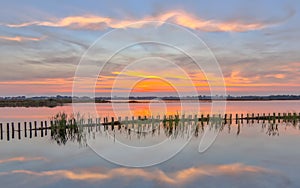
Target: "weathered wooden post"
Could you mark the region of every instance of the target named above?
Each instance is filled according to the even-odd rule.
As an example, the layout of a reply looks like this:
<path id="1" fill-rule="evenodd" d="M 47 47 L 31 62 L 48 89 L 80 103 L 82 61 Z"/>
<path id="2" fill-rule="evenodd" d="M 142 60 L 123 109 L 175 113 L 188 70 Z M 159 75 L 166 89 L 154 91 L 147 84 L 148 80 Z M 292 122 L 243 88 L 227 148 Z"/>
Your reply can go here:
<path id="1" fill-rule="evenodd" d="M 125 129 L 129 128 L 128 127 L 128 116 L 126 116 L 125 119 Z"/>
<path id="2" fill-rule="evenodd" d="M 2 123 L 0 123 L 0 128 L 1 136 L 1 140 L 3 140 L 3 130 Z"/>
<path id="3" fill-rule="evenodd" d="M 18 122 L 18 138 L 20 141 L 21 137 L 21 124 L 22 123 Z"/>
<path id="4" fill-rule="evenodd" d="M 114 129 L 114 117 L 112 117 L 111 120 L 111 126 L 113 127 L 111 127 L 113 131 Z"/>
<path id="5" fill-rule="evenodd" d="M 104 126 L 104 130 L 107 131 L 108 130 L 107 119 L 105 116 L 103 119 Z"/>
<path id="6" fill-rule="evenodd" d="M 15 130 L 14 127 L 14 123 L 11 123 L 12 129 L 12 139 L 14 139 L 14 134 Z"/>
<path id="7" fill-rule="evenodd" d="M 246 121 L 247 119 L 247 125 L 249 122 L 249 114 L 247 112 Z"/>
<path id="8" fill-rule="evenodd" d="M 121 128 L 121 117 L 118 117 L 118 130 L 122 129 Z"/>
<path id="9" fill-rule="evenodd" d="M 40 126 L 40 130 L 41 134 L 40 132 L 41 136 L 42 138 L 44 136 L 43 133 L 44 130 L 43 129 L 44 125 L 43 127 L 43 122 L 42 120 Z"/>
<path id="10" fill-rule="evenodd" d="M 32 138 L 32 122 L 29 122 L 30 132 L 30 138 Z"/>
<path id="11" fill-rule="evenodd" d="M 230 124 L 232 124 L 232 114 L 229 115 Z"/>
<path id="12" fill-rule="evenodd" d="M 243 112 L 241 115 L 241 122 L 243 125 L 243 118 L 244 120 L 243 116 Z"/>
<path id="13" fill-rule="evenodd" d="M 224 119 L 225 120 L 225 124 L 227 124 L 227 114 L 225 114 Z"/>
<path id="14" fill-rule="evenodd" d="M 296 124 L 297 116 L 297 114 L 295 113 L 293 113 L 293 120 L 294 126 Z"/>
<path id="15" fill-rule="evenodd" d="M 252 125 L 254 122 L 254 117 L 255 117 L 253 112 L 252 115 Z"/>
<path id="16" fill-rule="evenodd" d="M 278 113 L 278 123 L 282 122 L 281 121 L 281 113 Z"/>
<path id="17" fill-rule="evenodd" d="M 238 115 L 238 114 L 236 114 L 236 125 L 238 122 L 238 118 L 239 120 Z"/>
<path id="18" fill-rule="evenodd" d="M 135 118 L 136 117 L 132 116 L 132 130 L 134 128 Z"/>
<path id="19" fill-rule="evenodd" d="M 27 135 L 27 122 L 24 122 L 24 136 L 26 139 Z"/>
<path id="20" fill-rule="evenodd" d="M 6 128 L 7 136 L 7 141 L 11 140 L 10 139 L 9 133 L 10 131 L 9 127 L 9 123 L 7 123 L 7 130 Z"/>
<path id="21" fill-rule="evenodd" d="M 45 136 L 47 136 L 48 129 L 47 122 L 46 120 L 45 122 Z"/>
<path id="22" fill-rule="evenodd" d="M 37 137 L 37 121 L 34 121 L 34 125 L 35 133 L 35 137 Z"/>

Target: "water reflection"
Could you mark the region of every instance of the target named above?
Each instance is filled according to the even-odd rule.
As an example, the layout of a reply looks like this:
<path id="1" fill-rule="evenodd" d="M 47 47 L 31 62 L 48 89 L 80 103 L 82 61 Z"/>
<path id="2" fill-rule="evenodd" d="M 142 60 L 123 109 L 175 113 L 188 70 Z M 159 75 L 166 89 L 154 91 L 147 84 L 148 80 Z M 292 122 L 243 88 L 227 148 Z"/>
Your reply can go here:
<path id="1" fill-rule="evenodd" d="M 261 126 L 264 133 L 269 136 L 279 136 L 279 126 L 287 126 L 296 128 L 296 127 L 300 128 L 299 122 L 272 123 L 266 122 L 262 123 L 258 122 L 249 123 L 238 121 L 236 125 L 229 122 L 226 123 L 219 119 L 212 120 L 208 122 L 190 121 L 183 121 L 176 117 L 175 118 L 165 119 L 158 121 L 153 121 L 137 120 L 133 123 L 123 122 L 117 124 L 106 123 L 105 125 L 99 124 L 91 124 L 81 125 L 71 122 L 76 122 L 75 119 L 68 124 L 63 126 L 57 126 L 60 128 L 51 129 L 52 138 L 59 144 L 66 144 L 67 141 L 77 141 L 81 145 L 86 145 L 87 138 L 94 138 L 100 131 L 100 137 L 104 133 L 112 135 L 116 138 L 121 139 L 134 137 L 139 140 L 143 138 L 144 139 L 148 137 L 152 138 L 161 137 L 175 139 L 178 137 L 190 137 L 188 127 L 192 128 L 192 133 L 195 138 L 203 136 L 205 126 L 209 126 L 210 131 L 219 131 L 223 132 L 227 129 L 228 134 L 231 134 L 232 126 L 236 132 L 235 134 L 239 136 L 243 126 Z"/>
<path id="2" fill-rule="evenodd" d="M 171 116 L 164 116 L 161 120 L 159 116 L 157 118 L 147 117 L 129 120 L 128 119 L 115 121 L 113 117 L 110 123 L 106 117 L 102 123 L 99 118 L 94 121 L 90 118 L 85 121 L 84 117 L 77 114 L 68 115 L 65 113 L 59 113 L 50 119 L 50 127 L 47 127 L 48 122 L 42 122 L 38 127 L 37 122 L 31 123 L 25 122 L 22 130 L 20 122 L 16 128 L 14 123 L 7 123 L 6 128 L 0 123 L 1 140 L 4 140 L 5 131 L 7 135 L 7 141 L 10 141 L 10 135 L 13 140 L 15 136 L 15 132 L 18 132 L 18 139 L 21 140 L 21 132 L 24 132 L 25 138 L 27 137 L 27 132 L 29 131 L 30 138 L 40 135 L 42 137 L 46 137 L 50 129 L 51 140 L 55 141 L 59 145 L 66 145 L 69 141 L 77 143 L 81 146 L 87 146 L 87 139 L 96 139 L 96 136 L 113 135 L 114 139 L 118 139 L 122 140 L 127 139 L 136 138 L 137 140 L 149 138 L 153 139 L 157 138 L 168 138 L 175 139 L 179 137 L 182 138 L 189 138 L 191 133 L 194 138 L 201 137 L 204 132 L 204 128 L 208 126 L 210 131 L 215 131 L 226 132 L 230 135 L 233 130 L 238 137 L 241 134 L 243 126 L 251 127 L 254 126 L 261 126 L 262 132 L 269 136 L 280 136 L 280 127 L 292 127 L 300 129 L 299 119 L 293 119 L 289 120 L 285 119 L 281 120 L 281 119 L 276 120 L 263 118 L 264 119 L 242 119 L 234 119 L 230 118 L 229 120 L 217 116 L 196 118 L 198 116 L 179 117 L 179 115 Z M 27 126 L 29 123 L 29 130 Z"/>

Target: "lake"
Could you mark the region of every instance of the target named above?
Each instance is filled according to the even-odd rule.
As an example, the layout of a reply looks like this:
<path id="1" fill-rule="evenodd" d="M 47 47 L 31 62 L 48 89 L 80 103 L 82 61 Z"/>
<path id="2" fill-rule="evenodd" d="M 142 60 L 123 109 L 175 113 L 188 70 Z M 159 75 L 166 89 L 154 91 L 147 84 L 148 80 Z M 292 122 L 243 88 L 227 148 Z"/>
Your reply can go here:
<path id="1" fill-rule="evenodd" d="M 154 123 L 150 122 L 134 123 L 118 127 L 106 129 L 102 126 L 84 127 L 85 136 L 80 138 L 72 132 L 68 132 L 63 143 L 61 137 L 57 138 L 54 133 L 49 130 L 31 136 L 24 137 L 23 122 L 48 120 L 58 112 L 65 112 L 69 114 L 73 112 L 71 105 L 52 108 L 0 108 L 0 119 L 4 126 L 4 139 L 0 141 L 0 178 L 1 184 L 7 187 L 136 187 L 299 187 L 300 183 L 298 171 L 300 154 L 299 146 L 300 126 L 299 121 L 261 121 L 235 121 L 224 123 L 216 122 L 212 124 L 188 121 L 171 128 L 165 123 Z M 148 116 L 184 114 L 198 114 L 198 116 L 211 112 L 211 102 L 200 102 L 200 112 L 196 111 L 197 107 L 193 102 L 186 102 L 184 110 L 181 103 L 175 101 L 167 103 L 121 103 L 111 104 L 105 103 L 96 105 L 96 114 L 89 104 L 79 104 L 77 110 L 86 117 L 119 117 L 123 118 L 134 116 Z M 226 104 L 226 114 L 242 114 L 253 113 L 257 114 L 290 113 L 300 113 L 300 101 L 231 101 Z M 5 128 L 7 123 L 22 122 L 22 138 L 18 139 L 18 131 L 15 129 L 15 137 L 7 142 Z M 216 140 L 203 152 L 199 152 L 199 146 L 204 134 L 216 135 Z M 144 167 L 130 166 L 134 161 Z M 172 151 L 177 151 L 172 155 L 168 156 Z"/>

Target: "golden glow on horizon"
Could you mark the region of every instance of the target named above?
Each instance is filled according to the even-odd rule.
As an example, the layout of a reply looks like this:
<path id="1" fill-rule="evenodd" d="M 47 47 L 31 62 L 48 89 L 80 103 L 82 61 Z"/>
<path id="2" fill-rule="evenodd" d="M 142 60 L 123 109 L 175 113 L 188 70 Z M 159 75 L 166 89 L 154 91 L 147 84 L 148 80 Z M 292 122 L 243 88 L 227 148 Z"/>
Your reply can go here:
<path id="1" fill-rule="evenodd" d="M 194 86 L 198 92 L 209 92 L 210 90 L 208 82 L 203 74 L 191 74 L 190 76 L 191 82 L 187 82 L 185 76 L 177 76 L 176 74 L 168 73 L 169 78 L 165 80 L 170 80 L 171 85 L 159 80 L 163 80 L 163 77 L 157 76 L 150 73 L 140 72 L 129 72 L 120 74 L 125 78 L 120 79 L 118 84 L 122 86 L 122 88 L 113 90 L 116 92 L 124 92 L 125 90 L 129 90 L 133 93 L 152 92 L 166 92 L 170 93 L 175 92 L 174 88 L 177 88 L 179 92 L 187 91 L 188 93 L 192 88 Z M 27 80 L 5 81 L 0 82 L 0 86 L 5 87 L 7 91 L 8 88 L 17 89 L 23 86 L 35 93 L 41 92 L 44 93 L 58 93 L 63 92 L 68 93 L 72 93 L 73 78 L 47 78 L 43 79 Z M 249 91 L 253 92 L 258 91 L 262 91 L 261 87 L 299 87 L 299 83 L 272 82 L 273 83 L 261 82 L 262 78 L 259 76 L 255 76 L 251 78 L 243 76 L 239 71 L 233 71 L 229 76 L 224 78 L 226 88 L 227 92 Z M 114 76 L 102 76 L 98 79 L 95 90 L 97 92 L 106 93 L 110 93 L 115 80 L 120 73 L 116 72 L 112 72 Z M 80 92 L 93 92 L 94 83 L 94 79 L 85 78 L 85 79 L 76 80 L 81 84 Z M 135 88 L 131 89 L 129 84 L 132 77 L 145 78 L 144 81 L 136 85 Z M 282 74 L 270 74 L 265 76 L 265 78 L 284 79 L 287 77 Z M 217 80 L 210 87 L 220 87 Z M 210 75 L 208 79 L 209 79 L 213 76 Z"/>
<path id="2" fill-rule="evenodd" d="M 171 83 L 169 83 L 161 79 L 153 78 L 147 78 L 149 79 L 145 79 L 137 83 L 136 84 L 132 89 L 131 91 L 132 93 L 145 92 L 177 92 L 175 87 L 171 85 L 173 84 Z"/>

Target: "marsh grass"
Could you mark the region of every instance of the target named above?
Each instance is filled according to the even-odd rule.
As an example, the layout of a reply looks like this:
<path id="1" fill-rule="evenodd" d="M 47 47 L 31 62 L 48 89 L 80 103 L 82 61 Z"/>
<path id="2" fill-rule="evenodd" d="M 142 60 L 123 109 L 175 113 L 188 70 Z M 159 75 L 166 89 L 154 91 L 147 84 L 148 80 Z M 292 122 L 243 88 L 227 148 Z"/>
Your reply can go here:
<path id="1" fill-rule="evenodd" d="M 58 145 L 65 145 L 68 141 L 77 142 L 82 146 L 86 145 L 86 136 L 83 130 L 83 126 L 81 126 L 80 122 L 82 122 L 83 118 L 80 114 L 73 114 L 69 115 L 63 112 L 60 112 L 51 118 L 51 139 L 55 140 L 56 141 Z"/>

